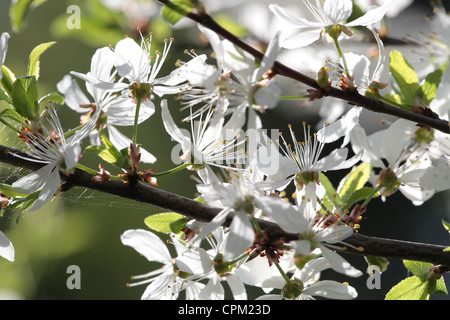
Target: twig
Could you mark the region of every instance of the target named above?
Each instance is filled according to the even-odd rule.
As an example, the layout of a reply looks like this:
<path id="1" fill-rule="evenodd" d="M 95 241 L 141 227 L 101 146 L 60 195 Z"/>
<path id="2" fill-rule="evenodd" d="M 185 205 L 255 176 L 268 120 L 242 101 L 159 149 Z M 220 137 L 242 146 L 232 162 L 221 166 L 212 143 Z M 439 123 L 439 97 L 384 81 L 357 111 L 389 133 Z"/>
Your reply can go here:
<path id="1" fill-rule="evenodd" d="M 165 210 L 173 211 L 202 222 L 209 222 L 220 212 L 221 208 L 212 207 L 206 204 L 175 194 L 141 183 L 131 185 L 119 180 L 113 180 L 102 182 L 96 182 L 92 180 L 93 175 L 77 168 L 74 173 L 68 176 L 61 174 L 62 179 L 71 186 L 81 187 L 99 191 L 159 207 Z M 379 238 L 355 233 L 344 241 L 350 245 L 342 252 L 351 254 L 381 256 L 388 258 L 414 260 L 428 262 L 438 265 L 450 266 L 450 252 L 443 252 L 445 246 Z M 27 156 L 20 151 L 0 145 L 0 162 L 31 170 L 38 170 L 43 164 L 20 158 L 14 155 Z M 259 227 L 266 232 L 269 238 L 274 241 L 283 238 L 287 241 L 298 239 L 298 235 L 287 233 L 273 222 L 257 219 Z M 233 217 L 233 213 L 228 216 L 225 226 L 229 226 Z M 349 246 L 359 248 L 360 250 L 353 249 Z"/>
<path id="2" fill-rule="evenodd" d="M 446 120 L 432 118 L 419 114 L 401 109 L 397 107 L 388 104 L 376 99 L 366 97 L 361 95 L 357 92 L 346 92 L 332 87 L 326 92 L 326 96 L 333 97 L 340 99 L 354 105 L 360 106 L 374 112 L 386 114 L 412 121 L 424 126 L 430 127 L 448 134 L 450 131 L 450 122 Z M 219 25 L 209 14 L 203 12 L 199 14 L 191 12 L 186 15 L 186 17 L 208 28 L 247 52 L 259 60 L 262 60 L 264 56 L 262 52 L 249 45 L 233 34 Z M 272 71 L 276 74 L 290 78 L 317 90 L 321 90 L 317 84 L 316 80 L 288 67 L 278 61 L 275 61 Z M 166 0 L 157 0 L 164 5 L 171 1 Z"/>

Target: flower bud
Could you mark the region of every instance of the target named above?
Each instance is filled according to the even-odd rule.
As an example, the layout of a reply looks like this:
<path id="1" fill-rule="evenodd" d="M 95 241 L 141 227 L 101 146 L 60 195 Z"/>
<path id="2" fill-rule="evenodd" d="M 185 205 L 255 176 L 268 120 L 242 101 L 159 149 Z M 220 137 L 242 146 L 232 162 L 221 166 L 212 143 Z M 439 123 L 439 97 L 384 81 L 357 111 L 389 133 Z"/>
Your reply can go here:
<path id="1" fill-rule="evenodd" d="M 287 299 L 295 299 L 299 297 L 303 291 L 304 287 L 303 283 L 300 279 L 296 278 L 294 278 L 294 279 L 286 283 L 281 292 L 283 297 Z"/>
<path id="2" fill-rule="evenodd" d="M 328 68 L 324 67 L 321 67 L 318 72 L 317 75 L 317 83 L 321 89 L 326 89 L 330 88 L 332 82 L 330 78 L 329 79 Z"/>

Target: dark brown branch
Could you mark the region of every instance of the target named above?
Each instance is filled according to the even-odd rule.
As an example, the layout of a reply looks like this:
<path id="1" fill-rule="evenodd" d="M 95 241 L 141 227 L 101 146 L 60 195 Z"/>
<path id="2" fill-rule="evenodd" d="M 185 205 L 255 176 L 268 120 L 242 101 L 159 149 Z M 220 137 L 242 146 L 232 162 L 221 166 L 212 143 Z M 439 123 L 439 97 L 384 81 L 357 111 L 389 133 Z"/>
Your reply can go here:
<path id="1" fill-rule="evenodd" d="M 204 222 L 210 222 L 222 209 L 213 207 L 142 183 L 131 185 L 119 180 L 114 180 L 99 183 L 92 180 L 93 175 L 78 169 L 69 176 L 61 175 L 62 179 L 72 186 L 87 188 L 111 194 L 182 214 L 193 219 Z M 415 260 L 450 266 L 450 252 L 443 252 L 445 246 L 371 237 L 356 233 L 344 241 L 350 245 L 344 252 L 349 254 L 380 256 L 388 258 Z M 31 170 L 38 170 L 42 164 L 19 158 L 14 155 L 26 156 L 21 151 L 0 145 L 0 162 Z M 297 235 L 286 233 L 275 223 L 263 220 L 258 220 L 261 229 L 265 230 L 271 240 L 283 238 L 288 241 L 297 239 Z M 224 226 L 229 226 L 234 214 L 230 214 Z M 352 249 L 351 247 L 361 248 L 360 250 Z"/>
<path id="2" fill-rule="evenodd" d="M 356 92 L 345 92 L 336 88 L 331 88 L 325 95 L 340 99 L 354 105 L 360 106 L 374 112 L 386 114 L 412 121 L 424 126 L 430 127 L 445 133 L 450 133 L 450 122 L 446 120 L 432 118 L 412 112 L 401 109 L 383 102 L 379 100 L 370 98 L 363 96 Z M 190 19 L 210 29 L 216 33 L 252 55 L 259 60 L 263 60 L 264 54 L 246 43 L 219 25 L 211 16 L 206 13 L 197 14 L 192 12 L 185 15 Z M 320 88 L 317 84 L 316 80 L 288 67 L 280 62 L 276 61 L 272 69 L 274 73 L 287 77 L 304 84 L 312 88 L 320 90 Z M 161 4 L 166 4 L 171 1 L 165 0 L 158 0 Z"/>

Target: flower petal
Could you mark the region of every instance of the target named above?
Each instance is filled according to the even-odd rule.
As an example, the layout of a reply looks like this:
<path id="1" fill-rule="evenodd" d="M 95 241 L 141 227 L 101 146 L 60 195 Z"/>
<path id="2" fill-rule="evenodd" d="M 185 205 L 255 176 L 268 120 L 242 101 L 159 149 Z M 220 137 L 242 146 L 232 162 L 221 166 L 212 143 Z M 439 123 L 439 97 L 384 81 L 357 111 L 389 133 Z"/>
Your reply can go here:
<path id="1" fill-rule="evenodd" d="M 367 13 L 360 17 L 346 24 L 347 27 L 362 26 L 369 26 L 374 24 L 381 20 L 383 18 L 390 6 L 393 1 L 391 0 L 387 1 L 382 5 L 378 7 L 368 11 Z"/>
<path id="2" fill-rule="evenodd" d="M 345 300 L 354 299 L 358 296 L 356 290 L 351 286 L 334 281 L 330 280 L 322 280 L 304 289 L 302 293 L 306 295 L 317 296 L 333 299 Z"/>
<path id="3" fill-rule="evenodd" d="M 309 224 L 303 217 L 300 212 L 296 210 L 294 206 L 290 203 L 285 201 L 280 198 L 272 196 L 266 196 L 264 197 L 259 197 L 254 199 L 255 204 L 266 214 L 273 218 L 279 225 L 284 231 L 291 233 L 300 233 L 304 231 L 308 228 Z"/>
<path id="4" fill-rule="evenodd" d="M 15 251 L 13 246 L 10 240 L 5 236 L 3 232 L 0 231 L 0 256 L 12 262 L 15 260 Z"/>
<path id="5" fill-rule="evenodd" d="M 165 264 L 171 264 L 172 260 L 171 256 L 164 242 L 156 235 L 149 231 L 141 229 L 132 229 L 126 231 L 122 234 L 120 238 L 123 244 L 131 247 L 146 258 L 149 261 L 154 261 L 159 262 Z"/>
<path id="6" fill-rule="evenodd" d="M 230 233 L 227 239 L 225 250 L 225 258 L 227 261 L 232 260 L 243 254 L 253 243 L 255 238 L 254 229 L 249 217 L 247 213 L 241 210 L 233 217 L 232 223 L 230 225 Z"/>

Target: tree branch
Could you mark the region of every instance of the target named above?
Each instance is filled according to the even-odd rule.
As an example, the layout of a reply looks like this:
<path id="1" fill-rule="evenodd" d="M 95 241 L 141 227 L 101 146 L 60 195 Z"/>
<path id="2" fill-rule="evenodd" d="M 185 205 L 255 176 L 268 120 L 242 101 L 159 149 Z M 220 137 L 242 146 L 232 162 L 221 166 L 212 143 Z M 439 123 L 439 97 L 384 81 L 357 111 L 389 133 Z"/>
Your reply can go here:
<path id="1" fill-rule="evenodd" d="M 446 120 L 432 118 L 393 106 L 376 99 L 366 97 L 361 95 L 357 92 L 346 92 L 336 88 L 332 87 L 326 92 L 326 96 L 334 97 L 342 100 L 354 105 L 360 106 L 373 112 L 386 114 L 412 121 L 424 126 L 430 127 L 448 134 L 450 133 L 450 122 Z M 263 53 L 244 42 L 233 34 L 219 25 L 209 14 L 205 13 L 198 14 L 191 12 L 186 15 L 186 17 L 208 28 L 247 52 L 259 60 L 263 59 L 264 55 Z M 288 67 L 276 60 L 272 69 L 274 73 L 290 78 L 318 90 L 322 90 L 317 84 L 316 80 Z M 164 5 L 171 1 L 168 0 L 157 0 Z"/>
<path id="2" fill-rule="evenodd" d="M 219 213 L 221 209 L 178 195 L 141 183 L 127 184 L 119 180 L 113 180 L 105 182 L 93 182 L 93 175 L 77 168 L 73 174 L 67 175 L 61 174 L 61 178 L 69 185 L 91 189 L 133 200 L 167 210 L 172 211 L 202 222 L 209 222 Z M 344 241 L 350 246 L 343 248 L 342 253 L 361 255 L 381 256 L 388 258 L 414 260 L 450 266 L 450 252 L 443 252 L 445 246 L 379 238 L 362 235 L 356 232 Z M 20 151 L 0 145 L 0 162 L 35 171 L 44 165 L 23 159 L 27 155 Z M 270 240 L 275 240 L 283 238 L 287 241 L 298 239 L 298 235 L 287 233 L 276 224 L 265 220 L 258 220 L 261 229 L 266 231 Z M 234 214 L 230 214 L 227 218 L 225 226 L 229 226 Z M 350 247 L 360 248 L 354 250 Z M 15 155 L 20 155 L 20 158 Z"/>

